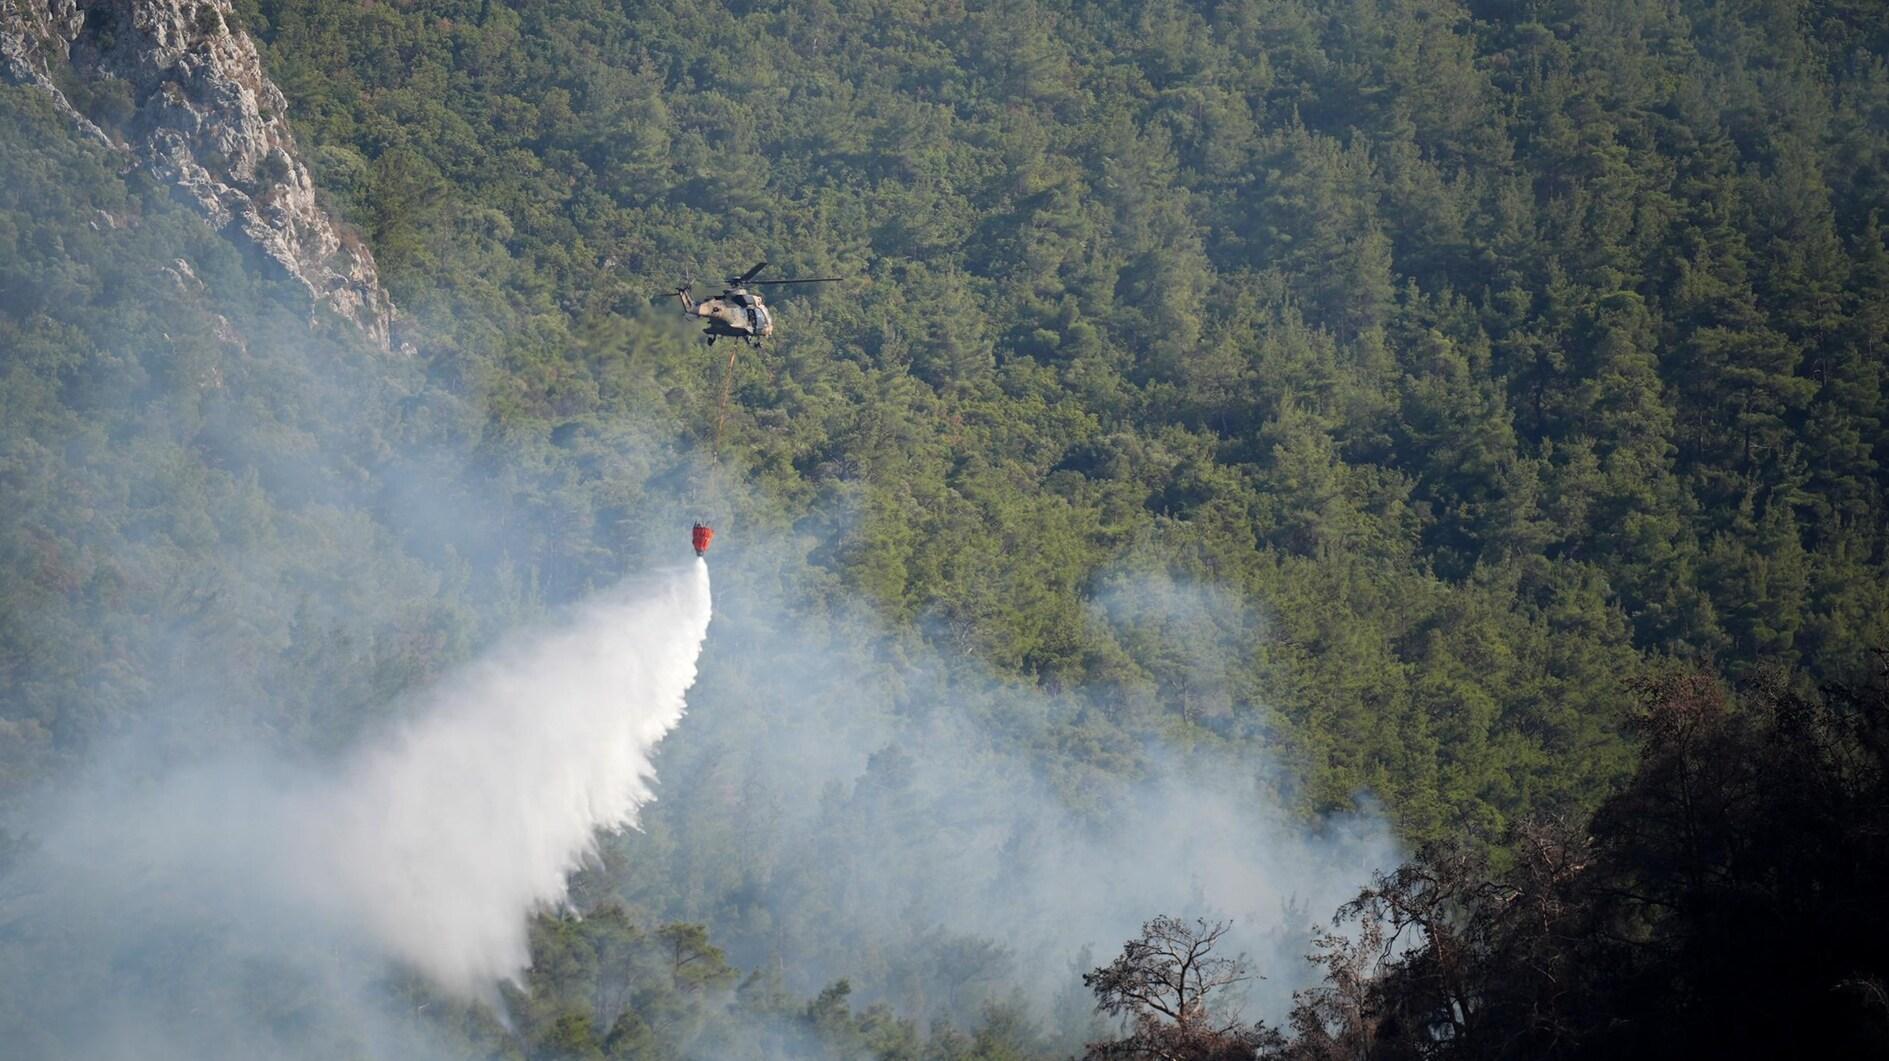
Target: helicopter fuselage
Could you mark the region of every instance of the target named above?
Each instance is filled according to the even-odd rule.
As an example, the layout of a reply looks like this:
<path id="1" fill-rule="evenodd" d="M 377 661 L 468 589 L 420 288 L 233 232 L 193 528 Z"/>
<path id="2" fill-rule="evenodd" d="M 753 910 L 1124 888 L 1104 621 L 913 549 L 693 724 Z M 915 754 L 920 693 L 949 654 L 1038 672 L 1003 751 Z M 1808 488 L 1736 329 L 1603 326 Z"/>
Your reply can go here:
<path id="1" fill-rule="evenodd" d="M 686 288 L 677 293 L 684 312 L 705 321 L 704 333 L 711 341 L 723 337 L 743 338 L 754 344 L 771 335 L 774 327 L 771 315 L 760 297 L 742 288 L 729 289 L 714 297 L 696 302 Z"/>
<path id="2" fill-rule="evenodd" d="M 755 346 L 774 332 L 774 322 L 760 295 L 750 291 L 749 287 L 830 283 L 844 279 L 838 276 L 794 278 L 751 282 L 768 264 L 764 260 L 742 274 L 726 278 L 727 285 L 719 295 L 699 301 L 693 298 L 687 284 L 674 292 L 686 314 L 706 321 L 704 332 L 710 344 L 722 337 L 740 338 Z"/>

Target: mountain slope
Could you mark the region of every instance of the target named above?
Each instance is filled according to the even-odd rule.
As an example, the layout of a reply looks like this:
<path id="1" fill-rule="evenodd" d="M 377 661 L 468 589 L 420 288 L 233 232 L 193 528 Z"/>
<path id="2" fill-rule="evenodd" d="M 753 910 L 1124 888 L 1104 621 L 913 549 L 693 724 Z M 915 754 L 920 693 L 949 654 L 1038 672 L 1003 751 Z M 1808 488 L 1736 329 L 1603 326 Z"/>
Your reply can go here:
<path id="1" fill-rule="evenodd" d="M 14 0 L 0 19 L 0 73 L 11 82 L 39 88 L 84 137 L 119 148 L 199 211 L 209 224 L 306 289 L 312 301 L 357 324 L 376 344 L 387 345 L 393 307 L 379 284 L 372 255 L 360 241 L 339 229 L 316 202 L 313 184 L 287 125 L 285 100 L 262 70 L 254 42 L 231 22 L 235 15 L 227 0 L 111 0 L 104 2 Z"/>

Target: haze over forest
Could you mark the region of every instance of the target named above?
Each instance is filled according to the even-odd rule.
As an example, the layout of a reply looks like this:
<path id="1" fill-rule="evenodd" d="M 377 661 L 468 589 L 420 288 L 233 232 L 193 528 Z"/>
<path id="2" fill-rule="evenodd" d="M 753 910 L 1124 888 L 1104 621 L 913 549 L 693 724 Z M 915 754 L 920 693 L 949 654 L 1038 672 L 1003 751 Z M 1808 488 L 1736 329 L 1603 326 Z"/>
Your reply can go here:
<path id="1" fill-rule="evenodd" d="M 1872 0 L 1227 0 L 1223 2 L 0 0 L 0 1040 L 11 1057 L 760 1058 L 1870 1056 L 1889 1041 L 1889 503 L 1889 20 Z M 1227 982 L 1163 1011 L 1121 992 L 1125 941 L 1224 929 Z M 762 260 L 768 277 L 844 276 L 840 283 L 766 289 L 778 331 L 759 349 L 704 341 L 668 294 L 687 281 L 699 298 Z M 684 550 L 695 519 L 718 531 L 704 567 Z"/>

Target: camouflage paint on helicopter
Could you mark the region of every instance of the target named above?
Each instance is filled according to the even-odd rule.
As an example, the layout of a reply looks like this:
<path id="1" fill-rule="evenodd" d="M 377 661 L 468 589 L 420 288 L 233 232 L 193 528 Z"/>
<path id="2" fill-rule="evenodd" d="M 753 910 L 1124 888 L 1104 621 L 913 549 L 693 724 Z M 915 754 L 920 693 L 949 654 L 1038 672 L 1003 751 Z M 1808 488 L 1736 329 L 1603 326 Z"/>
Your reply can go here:
<path id="1" fill-rule="evenodd" d="M 727 287 L 719 295 L 699 301 L 693 298 L 687 284 L 674 292 L 686 314 L 706 320 L 704 331 L 711 345 L 720 337 L 744 338 L 751 346 L 774 333 L 774 324 L 772 318 L 760 295 L 749 291 L 747 286 L 774 286 L 792 284 L 834 282 L 843 277 L 800 278 L 770 281 L 752 281 L 767 264 L 764 260 L 742 275 L 727 278 Z"/>

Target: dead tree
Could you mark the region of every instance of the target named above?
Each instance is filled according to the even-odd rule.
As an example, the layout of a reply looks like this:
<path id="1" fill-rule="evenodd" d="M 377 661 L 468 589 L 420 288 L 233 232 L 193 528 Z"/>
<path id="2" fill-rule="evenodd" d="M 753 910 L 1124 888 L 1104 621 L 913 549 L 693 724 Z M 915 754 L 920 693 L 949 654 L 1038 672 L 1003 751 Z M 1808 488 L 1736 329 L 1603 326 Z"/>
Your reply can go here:
<path id="1" fill-rule="evenodd" d="M 1162 915 L 1144 924 L 1141 937 L 1127 941 L 1116 960 L 1083 976 L 1084 984 L 1098 996 L 1097 1010 L 1112 1016 L 1130 1018 L 1130 1034 L 1120 1040 L 1089 1045 L 1087 1058 L 1172 1059 L 1176 1061 L 1225 1061 L 1258 1056 L 1264 1049 L 1277 1045 L 1278 1036 L 1259 1025 L 1242 1024 L 1237 1001 L 1224 1005 L 1218 1014 L 1208 1008 L 1211 995 L 1253 978 L 1244 956 L 1215 955 L 1214 951 L 1231 926 L 1229 922 L 1186 921 Z"/>

